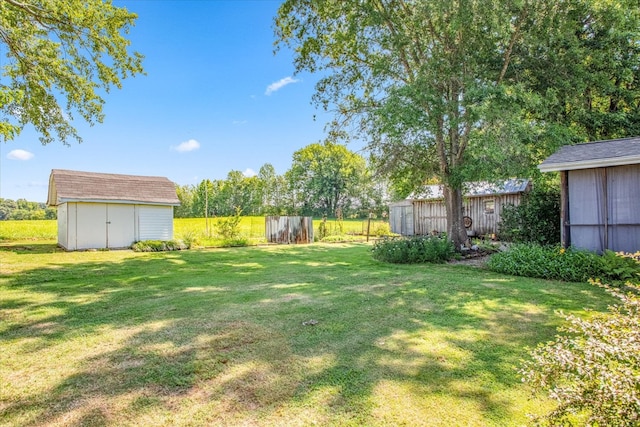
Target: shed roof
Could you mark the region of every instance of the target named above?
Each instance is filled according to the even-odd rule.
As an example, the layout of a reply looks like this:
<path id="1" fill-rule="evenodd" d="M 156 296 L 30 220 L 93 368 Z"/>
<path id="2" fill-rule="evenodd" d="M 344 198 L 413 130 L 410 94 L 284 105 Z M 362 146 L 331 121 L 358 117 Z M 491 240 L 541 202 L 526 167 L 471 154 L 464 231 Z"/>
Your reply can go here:
<path id="1" fill-rule="evenodd" d="M 166 177 L 155 177 L 112 174 L 53 169 L 49 178 L 48 206 L 55 206 L 68 202 L 136 203 L 141 204 L 167 205 L 176 206 L 180 204 L 176 191 L 175 184 Z"/>
<path id="2" fill-rule="evenodd" d="M 470 182 L 464 184 L 465 197 L 479 197 L 493 195 L 500 195 L 521 193 L 527 190 L 530 180 L 515 178 L 497 182 Z M 425 200 L 442 199 L 444 196 L 442 185 L 428 185 L 423 187 L 422 191 L 410 195 L 407 199 L 418 200 Z"/>
<path id="3" fill-rule="evenodd" d="M 564 146 L 541 163 L 538 168 L 543 172 L 584 169 L 635 164 L 640 164 L 640 137 L 628 138 L 593 142 Z"/>

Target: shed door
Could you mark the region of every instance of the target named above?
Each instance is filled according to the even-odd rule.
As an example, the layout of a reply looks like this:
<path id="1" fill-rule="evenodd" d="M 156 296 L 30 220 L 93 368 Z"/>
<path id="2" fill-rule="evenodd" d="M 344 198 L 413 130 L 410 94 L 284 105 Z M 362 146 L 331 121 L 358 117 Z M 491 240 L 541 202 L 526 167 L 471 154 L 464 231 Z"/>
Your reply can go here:
<path id="1" fill-rule="evenodd" d="M 413 205 L 398 205 L 390 208 L 390 225 L 392 233 L 400 234 L 405 236 L 410 235 L 408 236 L 414 235 L 414 216 Z"/>
<path id="2" fill-rule="evenodd" d="M 130 246 L 135 240 L 135 214 L 133 205 L 110 204 L 106 205 L 107 213 L 107 248 L 125 248 Z"/>
<path id="3" fill-rule="evenodd" d="M 106 248 L 107 228 L 106 229 L 107 215 L 106 204 L 92 203 L 77 203 L 76 228 L 76 249 L 87 249 Z"/>

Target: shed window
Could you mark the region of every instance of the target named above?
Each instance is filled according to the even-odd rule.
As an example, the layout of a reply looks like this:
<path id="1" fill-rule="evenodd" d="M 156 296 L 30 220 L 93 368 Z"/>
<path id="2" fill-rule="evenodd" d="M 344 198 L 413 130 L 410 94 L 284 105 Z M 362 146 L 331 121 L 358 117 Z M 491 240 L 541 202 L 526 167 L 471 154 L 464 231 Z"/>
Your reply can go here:
<path id="1" fill-rule="evenodd" d="M 487 200 L 485 201 L 484 202 L 484 213 L 487 214 L 494 214 L 495 210 L 495 200 Z"/>

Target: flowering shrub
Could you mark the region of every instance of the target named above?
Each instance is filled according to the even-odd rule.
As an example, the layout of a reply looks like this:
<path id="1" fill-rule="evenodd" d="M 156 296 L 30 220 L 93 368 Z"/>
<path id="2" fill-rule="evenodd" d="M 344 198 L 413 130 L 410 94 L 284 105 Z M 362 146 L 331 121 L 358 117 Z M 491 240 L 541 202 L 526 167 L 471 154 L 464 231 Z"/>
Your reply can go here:
<path id="1" fill-rule="evenodd" d="M 381 261 L 393 263 L 423 263 L 427 262 L 436 263 L 444 262 L 454 257 L 455 251 L 453 244 L 446 237 L 432 236 L 428 237 L 408 237 L 384 239 L 376 242 L 372 248 L 372 254 L 373 258 Z"/>
<path id="2" fill-rule="evenodd" d="M 608 314 L 596 314 L 586 321 L 571 315 L 566 317 L 570 325 L 559 330 L 566 334 L 557 336 L 555 341 L 540 346 L 531 353 L 532 360 L 526 361 L 520 370 L 524 381 L 532 386 L 535 391 L 544 391 L 559 404 L 552 412 L 536 419 L 537 425 L 573 425 L 571 420 L 580 421 L 580 425 L 617 426 L 640 426 L 640 300 L 639 295 L 640 289 L 637 285 L 627 284 L 631 292 L 624 292 L 596 282 L 591 282 L 603 287 L 612 295 L 620 300 L 621 304 L 610 307 Z"/>

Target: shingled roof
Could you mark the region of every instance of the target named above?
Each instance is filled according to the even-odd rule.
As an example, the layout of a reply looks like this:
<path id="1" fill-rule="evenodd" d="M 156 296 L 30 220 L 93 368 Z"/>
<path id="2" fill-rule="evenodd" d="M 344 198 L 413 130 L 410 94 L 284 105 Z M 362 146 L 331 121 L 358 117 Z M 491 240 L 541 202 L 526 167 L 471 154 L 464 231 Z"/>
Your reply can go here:
<path id="1" fill-rule="evenodd" d="M 47 205 L 55 206 L 68 202 L 87 202 L 130 203 L 178 206 L 180 202 L 177 196 L 175 184 L 165 177 L 157 177 L 111 174 L 55 169 L 51 171 Z"/>
<path id="2" fill-rule="evenodd" d="M 599 141 L 561 147 L 558 151 L 543 161 L 538 167 L 543 172 L 584 169 L 635 164 L 640 164 L 640 137 L 628 138 L 604 141 Z"/>

